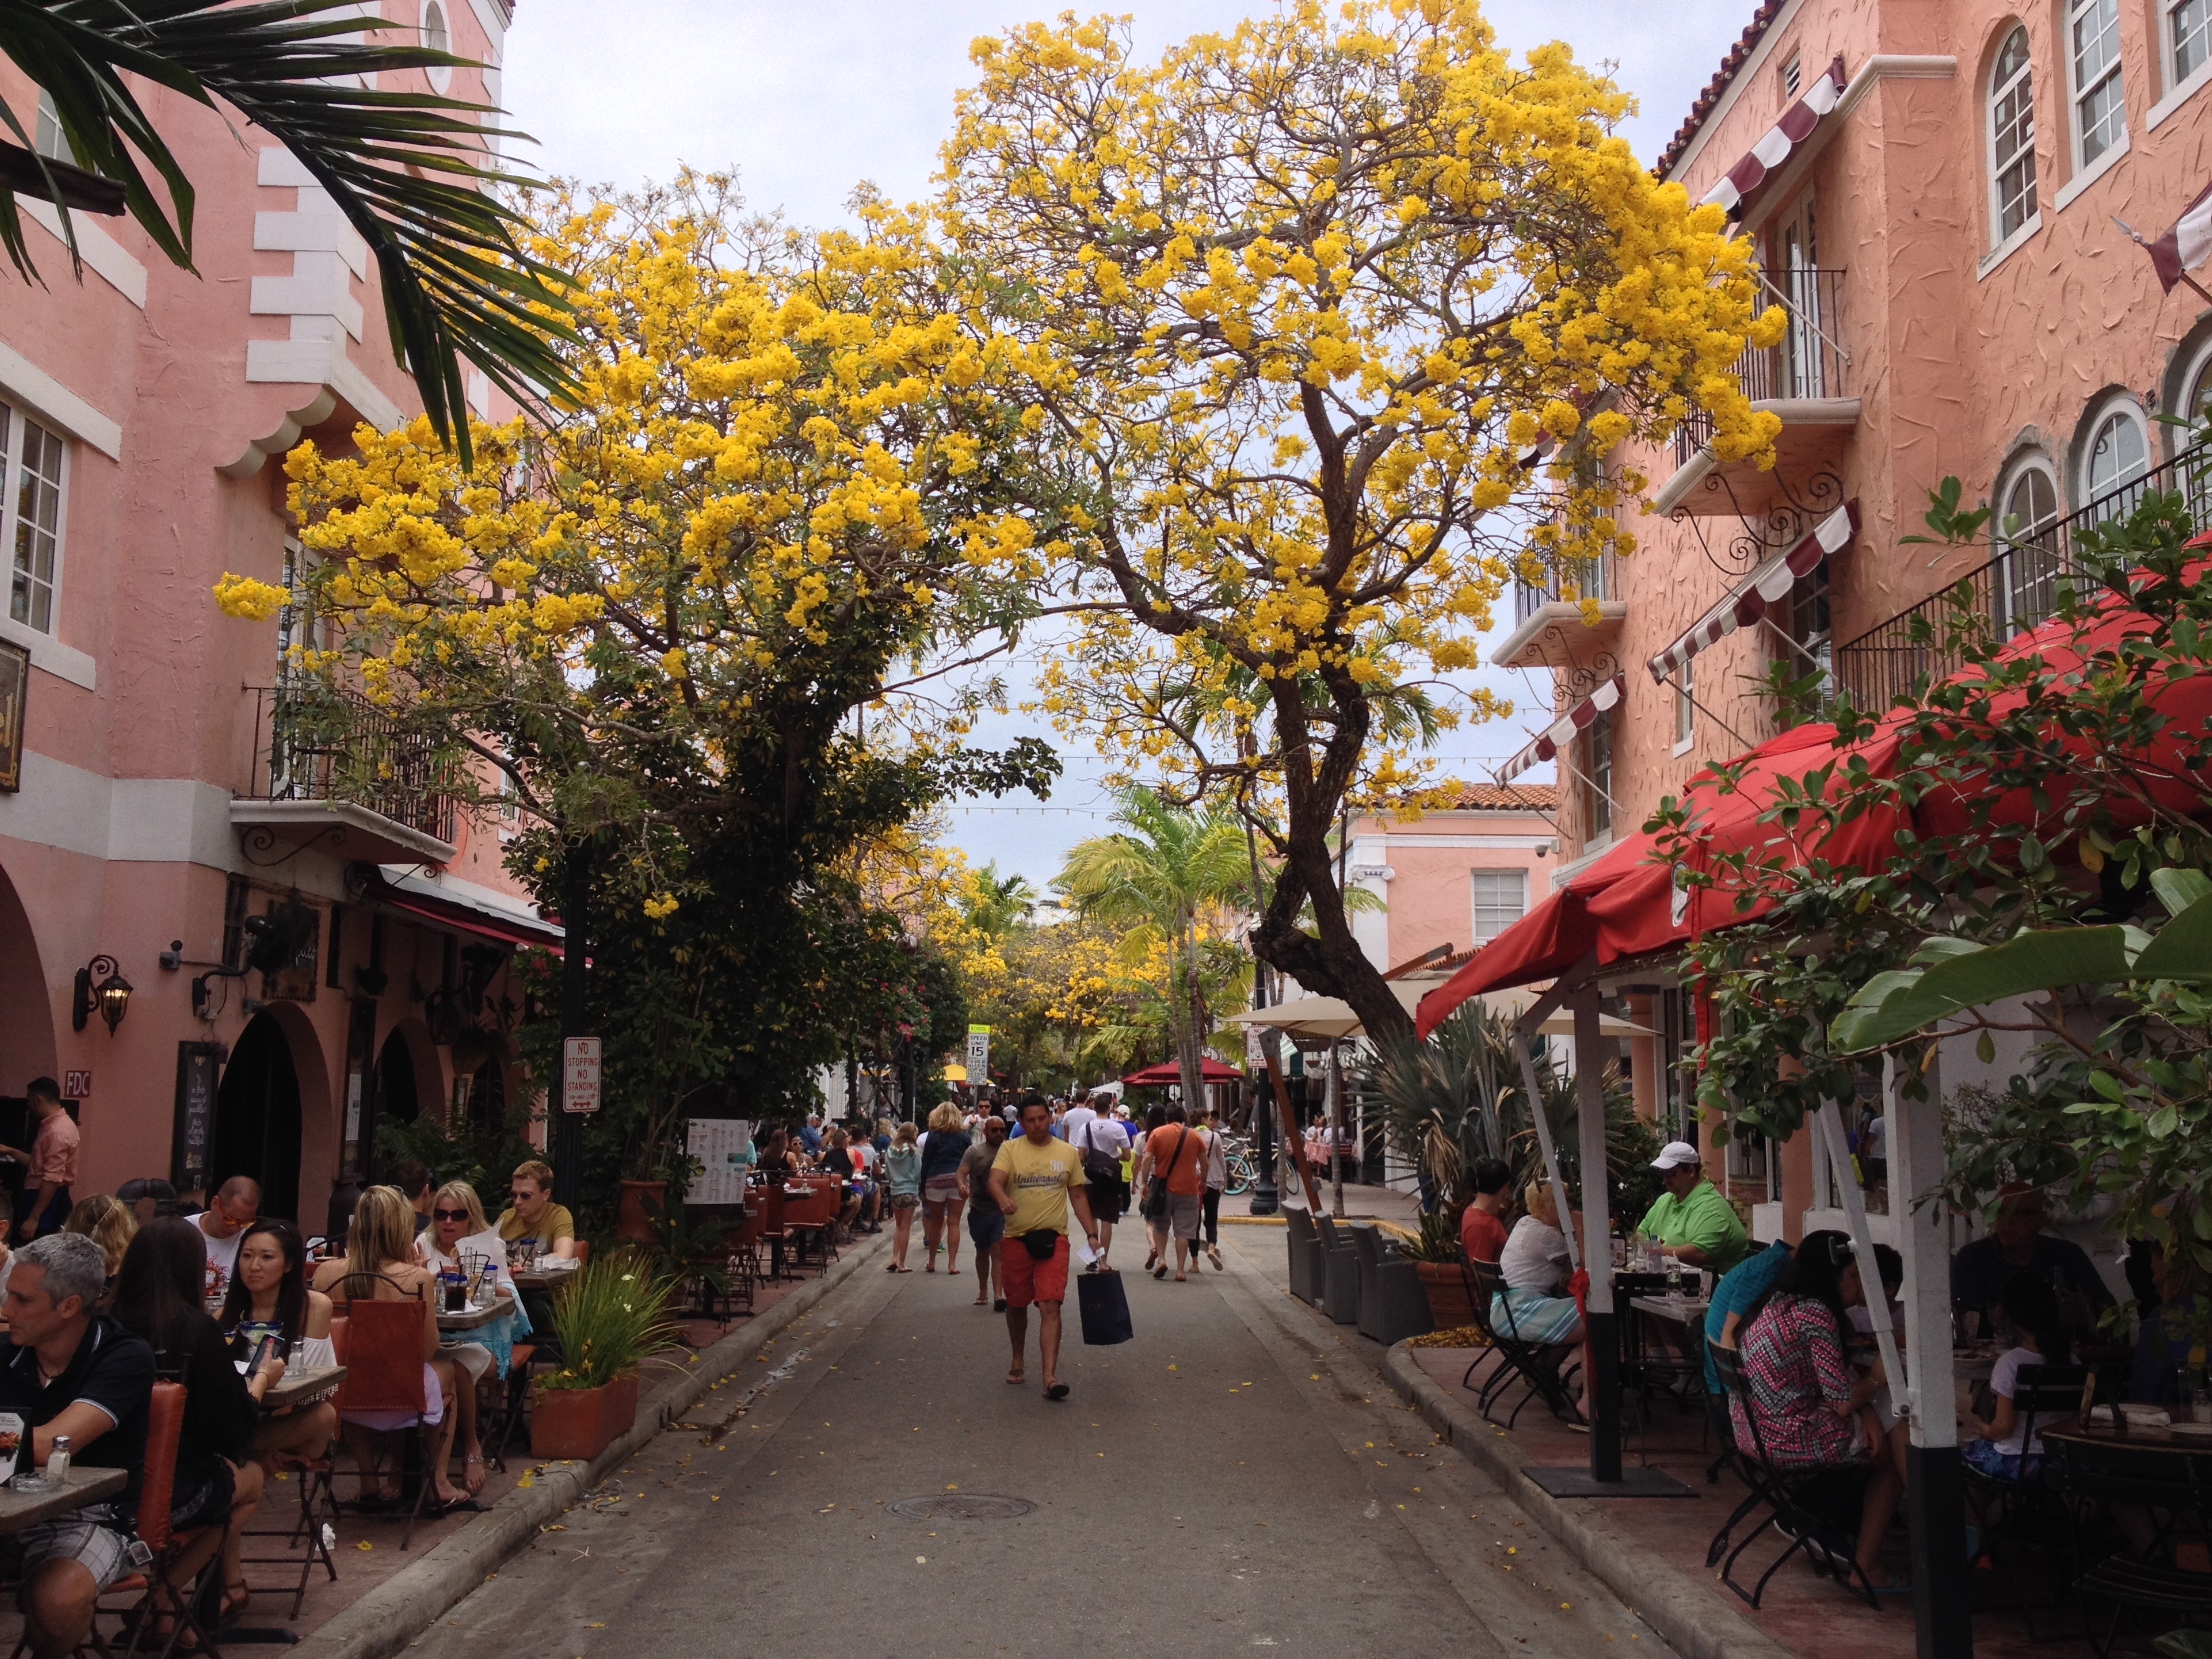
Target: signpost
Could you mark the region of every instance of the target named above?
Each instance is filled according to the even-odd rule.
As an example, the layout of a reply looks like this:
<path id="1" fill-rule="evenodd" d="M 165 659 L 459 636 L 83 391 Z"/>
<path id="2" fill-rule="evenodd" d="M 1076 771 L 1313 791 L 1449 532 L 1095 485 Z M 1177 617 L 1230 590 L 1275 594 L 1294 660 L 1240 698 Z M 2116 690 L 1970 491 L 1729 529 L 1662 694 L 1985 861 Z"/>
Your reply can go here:
<path id="1" fill-rule="evenodd" d="M 597 1037 L 570 1037 L 564 1039 L 562 1109 L 569 1114 L 594 1113 L 600 1108 L 602 1084 L 601 1040 Z"/>
<path id="2" fill-rule="evenodd" d="M 965 1065 L 971 1088 L 988 1082 L 988 1056 L 992 1027 L 982 1024 L 970 1024 L 968 1030 Z"/>

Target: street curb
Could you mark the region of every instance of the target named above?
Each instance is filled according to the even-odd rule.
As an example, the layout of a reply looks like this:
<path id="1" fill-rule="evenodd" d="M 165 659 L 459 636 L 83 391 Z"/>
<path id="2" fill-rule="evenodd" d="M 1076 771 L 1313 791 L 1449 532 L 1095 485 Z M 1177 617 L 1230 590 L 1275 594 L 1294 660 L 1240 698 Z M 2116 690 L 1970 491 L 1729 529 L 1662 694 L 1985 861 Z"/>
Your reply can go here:
<path id="1" fill-rule="evenodd" d="M 296 1659 L 391 1659 L 491 1575 L 506 1560 L 696 1402 L 711 1384 L 732 1374 L 765 1343 L 810 1311 L 889 1244 L 889 1231 L 848 1248 L 838 1262 L 741 1328 L 695 1354 L 696 1362 L 670 1376 L 641 1401 L 635 1426 L 587 1466 L 564 1460 L 536 1466 L 534 1485 L 512 1491 L 490 1509 L 366 1595 L 289 1650 Z"/>
<path id="2" fill-rule="evenodd" d="M 1382 1370 L 1392 1388 L 1410 1403 L 1448 1444 L 1504 1487 L 1509 1498 L 1563 1544 L 1632 1610 L 1662 1635 L 1686 1659 L 1794 1659 L 1790 1650 L 1765 1634 L 1726 1601 L 1692 1582 L 1686 1574 L 1589 1508 L 1574 1508 L 1550 1496 L 1522 1474 L 1509 1437 L 1435 1382 L 1401 1342 L 1389 1350 Z"/>

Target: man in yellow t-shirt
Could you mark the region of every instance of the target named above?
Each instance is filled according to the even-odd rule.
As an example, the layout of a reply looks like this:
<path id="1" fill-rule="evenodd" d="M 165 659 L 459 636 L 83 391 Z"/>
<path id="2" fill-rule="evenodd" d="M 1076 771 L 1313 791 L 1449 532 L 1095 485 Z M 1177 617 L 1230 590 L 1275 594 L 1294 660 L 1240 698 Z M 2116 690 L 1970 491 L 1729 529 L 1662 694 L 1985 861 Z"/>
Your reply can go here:
<path id="1" fill-rule="evenodd" d="M 1070 1255 L 1067 1231 L 1071 1203 L 1094 1253 L 1099 1236 L 1089 1206 L 1082 1158 L 1075 1148 L 1053 1136 L 1051 1109 L 1041 1096 L 1025 1094 L 1020 1109 L 1021 1137 L 1009 1139 L 998 1152 L 990 1176 L 991 1196 L 1008 1218 L 1000 1261 L 1012 1354 L 1007 1382 L 1019 1384 L 1024 1379 L 1028 1308 L 1033 1301 L 1038 1307 L 1044 1398 L 1064 1401 L 1071 1390 L 1055 1376 Z"/>
<path id="2" fill-rule="evenodd" d="M 511 1186 L 512 1206 L 501 1212 L 497 1224 L 499 1237 L 508 1243 L 526 1239 L 536 1240 L 542 1254 L 566 1259 L 576 1255 L 575 1228 L 570 1211 L 551 1200 L 553 1170 L 540 1160 L 528 1160 L 515 1168 Z"/>

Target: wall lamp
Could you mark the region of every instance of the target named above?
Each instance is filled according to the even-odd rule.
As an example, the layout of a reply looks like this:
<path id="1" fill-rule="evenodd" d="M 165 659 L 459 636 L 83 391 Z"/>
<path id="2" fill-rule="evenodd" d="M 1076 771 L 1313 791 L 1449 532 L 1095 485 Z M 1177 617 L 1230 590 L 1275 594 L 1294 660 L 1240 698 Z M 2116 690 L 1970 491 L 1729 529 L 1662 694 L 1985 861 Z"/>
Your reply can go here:
<path id="1" fill-rule="evenodd" d="M 118 965 L 113 957 L 103 954 L 95 957 L 76 974 L 72 1029 L 82 1031 L 96 1008 L 112 1035 L 125 1015 L 133 988 L 120 974 Z"/>

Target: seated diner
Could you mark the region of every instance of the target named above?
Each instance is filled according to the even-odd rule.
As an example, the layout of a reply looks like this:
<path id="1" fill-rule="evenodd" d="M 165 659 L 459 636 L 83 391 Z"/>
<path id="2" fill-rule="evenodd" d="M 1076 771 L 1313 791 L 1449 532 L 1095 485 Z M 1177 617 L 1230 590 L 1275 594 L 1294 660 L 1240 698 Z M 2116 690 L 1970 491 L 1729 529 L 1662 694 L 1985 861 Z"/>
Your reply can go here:
<path id="1" fill-rule="evenodd" d="M 2000 1189 L 1998 1208 L 1990 1233 L 1963 1246 L 1952 1258 L 1951 1290 L 1954 1305 L 1979 1326 L 1973 1335 L 1990 1329 L 2007 1285 L 2017 1274 L 2026 1272 L 2060 1291 L 2061 1316 L 2069 1328 L 2086 1332 L 2099 1314 L 2115 1306 L 2114 1296 L 2087 1253 L 2078 1244 L 2047 1235 L 2048 1212 L 2043 1193 L 2024 1184 L 2012 1183 Z"/>
<path id="2" fill-rule="evenodd" d="M 1644 1215 L 1639 1228 L 1647 1239 L 1656 1241 L 1662 1255 L 1690 1267 L 1723 1275 L 1751 1252 L 1747 1232 L 1732 1205 L 1702 1173 L 1701 1154 L 1687 1141 L 1668 1142 L 1650 1166 L 1660 1172 L 1665 1190 Z"/>
<path id="3" fill-rule="evenodd" d="M 487 1220 L 477 1192 L 467 1182 L 453 1181 L 436 1189 L 431 1210 L 432 1227 L 422 1242 L 428 1264 L 443 1282 L 449 1273 L 483 1274 L 468 1287 L 472 1301 L 487 1293 L 503 1301 L 503 1310 L 488 1324 L 446 1335 L 442 1353 L 459 1368 L 455 1401 L 464 1462 L 464 1486 L 472 1494 L 482 1489 L 486 1474 L 478 1431 L 478 1390 L 486 1381 L 504 1379 L 512 1366 L 514 1340 L 531 1329 L 507 1260 L 503 1241 Z"/>
<path id="4" fill-rule="evenodd" d="M 1493 1297 L 1492 1320 L 1497 1330 L 1522 1342 L 1547 1347 L 1565 1347 L 1581 1342 L 1584 1330 L 1579 1310 L 1569 1290 L 1571 1256 L 1553 1194 L 1547 1182 L 1530 1182 L 1522 1193 L 1525 1211 L 1509 1235 L 1498 1264 L 1505 1287 Z"/>

